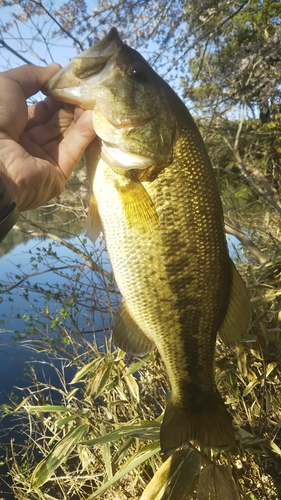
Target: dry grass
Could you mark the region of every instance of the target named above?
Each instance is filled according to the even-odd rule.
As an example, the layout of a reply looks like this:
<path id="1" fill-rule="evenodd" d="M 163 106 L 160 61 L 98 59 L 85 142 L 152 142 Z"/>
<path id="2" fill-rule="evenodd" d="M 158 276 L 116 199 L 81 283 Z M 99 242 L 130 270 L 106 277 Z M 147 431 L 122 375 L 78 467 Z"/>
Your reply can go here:
<path id="1" fill-rule="evenodd" d="M 23 391 L 23 401 L 1 411 L 15 414 L 26 442 L 23 446 L 15 448 L 10 443 L 6 461 L 15 498 L 21 500 L 90 500 L 96 498 L 125 500 L 140 498 L 144 500 L 216 499 L 225 500 L 225 490 L 229 492 L 228 500 L 244 499 L 253 500 L 263 499 L 274 500 L 281 498 L 280 457 L 281 440 L 280 435 L 281 409 L 280 380 L 281 359 L 280 334 L 280 262 L 261 267 L 245 267 L 253 308 L 252 325 L 242 343 L 233 350 L 226 348 L 217 340 L 216 380 L 233 416 L 238 448 L 229 454 L 214 450 L 185 449 L 175 454 L 161 467 L 163 459 L 159 452 L 159 427 L 166 402 L 165 395 L 169 390 L 164 368 L 156 352 L 143 359 L 135 359 L 112 347 L 109 337 L 118 295 L 114 283 L 99 275 L 88 284 L 87 297 L 83 296 L 84 305 L 94 296 L 95 308 L 99 308 L 104 315 L 103 348 L 79 334 L 77 323 L 80 309 L 72 313 L 73 333 L 60 321 L 58 342 L 51 338 L 47 329 L 40 328 L 40 340 L 30 342 L 30 348 L 50 353 L 49 363 L 60 382 L 57 387 L 37 381 L 36 368 L 30 370 L 31 382 L 29 388 Z M 66 379 L 65 370 L 68 365 L 74 368 L 74 376 L 70 385 Z M 73 293 L 77 270 L 73 274 L 69 294 Z M 81 266 L 79 281 L 83 280 L 88 271 Z M 95 337 L 94 325 L 88 312 L 87 319 Z M 150 482 L 158 469 L 157 482 Z M 47 319 L 54 323 L 54 313 Z M 83 300 L 78 295 L 77 302 Z"/>

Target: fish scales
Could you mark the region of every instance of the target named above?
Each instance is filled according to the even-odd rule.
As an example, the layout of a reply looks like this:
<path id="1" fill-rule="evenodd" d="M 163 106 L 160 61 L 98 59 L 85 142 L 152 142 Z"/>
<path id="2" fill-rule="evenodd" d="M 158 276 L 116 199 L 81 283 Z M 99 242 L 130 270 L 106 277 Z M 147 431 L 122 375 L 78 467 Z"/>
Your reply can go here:
<path id="1" fill-rule="evenodd" d="M 138 355 L 147 353 L 156 346 L 165 364 L 171 386 L 171 394 L 162 423 L 160 437 L 162 450 L 168 453 L 192 440 L 203 446 L 224 447 L 233 445 L 234 435 L 230 417 L 215 384 L 214 375 L 215 342 L 218 330 L 227 345 L 237 341 L 247 326 L 250 314 L 249 300 L 244 285 L 229 256 L 224 232 L 222 208 L 212 167 L 199 132 L 188 110 L 168 85 L 155 73 L 138 53 L 121 42 L 116 31 L 112 29 L 107 38 L 78 57 L 50 81 L 46 89 L 47 93 L 67 102 L 72 102 L 93 110 L 93 124 L 101 142 L 94 141 L 86 153 L 87 171 L 94 192 L 89 211 L 89 231 L 94 241 L 102 228 L 113 270 L 123 298 L 114 329 L 114 339 L 123 350 Z M 81 77 L 85 59 L 85 79 Z"/>

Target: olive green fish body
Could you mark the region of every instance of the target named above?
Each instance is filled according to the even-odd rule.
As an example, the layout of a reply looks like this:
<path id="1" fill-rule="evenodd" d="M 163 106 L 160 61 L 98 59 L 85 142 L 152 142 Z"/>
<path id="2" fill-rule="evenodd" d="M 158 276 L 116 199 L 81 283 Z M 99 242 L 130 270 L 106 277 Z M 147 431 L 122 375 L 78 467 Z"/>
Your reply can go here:
<path id="1" fill-rule="evenodd" d="M 51 80 L 47 88 L 48 93 L 62 100 L 76 103 L 93 110 L 93 123 L 101 142 L 94 141 L 86 153 L 87 168 L 93 194 L 89 210 L 89 231 L 93 241 L 103 229 L 113 270 L 123 298 L 114 329 L 114 341 L 125 351 L 138 355 L 147 353 L 156 346 L 166 366 L 172 390 L 161 428 L 161 444 L 163 451 L 168 452 L 192 440 L 204 446 L 230 446 L 234 440 L 231 420 L 214 382 L 214 362 L 216 337 L 218 330 L 222 339 L 228 344 L 239 339 L 249 320 L 249 300 L 242 281 L 229 257 L 224 233 L 222 208 L 212 168 L 199 132 L 189 112 L 174 92 L 149 66 L 139 54 L 122 43 L 114 29 L 106 39 L 84 53 Z"/>
<path id="2" fill-rule="evenodd" d="M 214 382 L 214 358 L 216 335 L 223 321 L 228 303 L 228 293 L 231 284 L 232 270 L 224 236 L 221 206 L 210 165 L 206 169 L 207 160 L 197 143 L 198 137 L 188 130 L 183 130 L 183 134 L 176 143 L 173 163 L 160 172 L 154 181 L 141 183 L 156 212 L 148 213 L 148 217 L 134 220 L 132 206 L 136 198 L 134 191 L 139 189 L 139 182 L 122 177 L 101 161 L 96 172 L 93 188 L 98 205 L 111 262 L 117 282 L 130 315 L 146 336 L 156 345 L 166 366 L 172 389 L 171 402 L 196 417 L 204 411 L 207 415 L 214 404 L 222 404 Z M 209 438 L 205 437 L 205 445 L 226 445 L 230 442 L 232 433 L 230 420 L 226 412 L 222 411 L 226 423 L 221 426 L 221 419 L 217 419 L 217 431 L 213 428 Z M 123 332 L 121 329 L 117 342 L 127 352 L 139 354 L 138 345 L 130 344 L 130 338 L 122 338 Z M 178 443 L 161 447 L 168 450 L 192 439 L 200 440 L 200 434 L 191 430 L 189 436 L 180 435 Z M 168 427 L 167 442 L 171 432 Z"/>

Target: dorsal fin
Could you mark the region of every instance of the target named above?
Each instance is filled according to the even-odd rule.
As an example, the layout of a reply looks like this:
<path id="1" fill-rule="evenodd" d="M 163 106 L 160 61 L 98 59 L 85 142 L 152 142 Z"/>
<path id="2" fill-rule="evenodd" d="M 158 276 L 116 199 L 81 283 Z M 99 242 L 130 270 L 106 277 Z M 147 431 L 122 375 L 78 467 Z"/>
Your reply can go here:
<path id="1" fill-rule="evenodd" d="M 246 331 L 250 321 L 251 313 L 251 306 L 247 290 L 244 283 L 233 262 L 232 263 L 232 282 L 230 291 L 228 308 L 222 324 L 219 330 L 219 334 L 224 343 L 229 346 L 239 342 L 242 336 Z"/>

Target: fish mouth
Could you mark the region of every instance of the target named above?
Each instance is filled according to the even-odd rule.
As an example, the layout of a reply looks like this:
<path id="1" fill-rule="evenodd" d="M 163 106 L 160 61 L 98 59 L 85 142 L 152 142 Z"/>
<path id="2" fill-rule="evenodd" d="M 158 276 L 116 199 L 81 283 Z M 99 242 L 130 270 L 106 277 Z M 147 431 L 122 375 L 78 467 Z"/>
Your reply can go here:
<path id="1" fill-rule="evenodd" d="M 94 90 L 102 84 L 111 79 L 115 78 L 117 70 L 115 60 L 123 45 L 116 29 L 112 28 L 106 37 L 91 48 L 83 52 L 78 56 L 74 58 L 63 68 L 48 81 L 42 89 L 44 94 L 55 98 L 59 100 L 80 106 L 85 109 L 93 109 L 96 101 L 94 94 Z"/>
<path id="2" fill-rule="evenodd" d="M 123 117 L 119 115 L 114 119 L 113 115 L 109 118 L 101 108 L 97 107 L 94 111 L 94 116 L 98 118 L 99 122 L 102 122 L 110 127 L 114 127 L 116 129 L 126 129 L 128 130 L 142 126 L 151 121 L 155 118 L 155 115 L 147 116 L 140 119 L 140 117 Z"/>
<path id="3" fill-rule="evenodd" d="M 52 97 L 61 101 L 77 105 L 84 109 L 94 110 L 94 114 L 99 117 L 100 120 L 117 129 L 130 129 L 144 125 L 155 117 L 153 116 L 144 116 L 125 114 L 119 111 L 115 115 L 112 109 L 106 105 L 103 87 L 120 78 L 120 74 L 116 62 L 117 57 L 123 46 L 124 45 L 117 32 L 116 28 L 112 28 L 107 36 L 91 48 L 83 52 L 72 60 L 46 83 L 42 90 L 44 94 Z"/>

